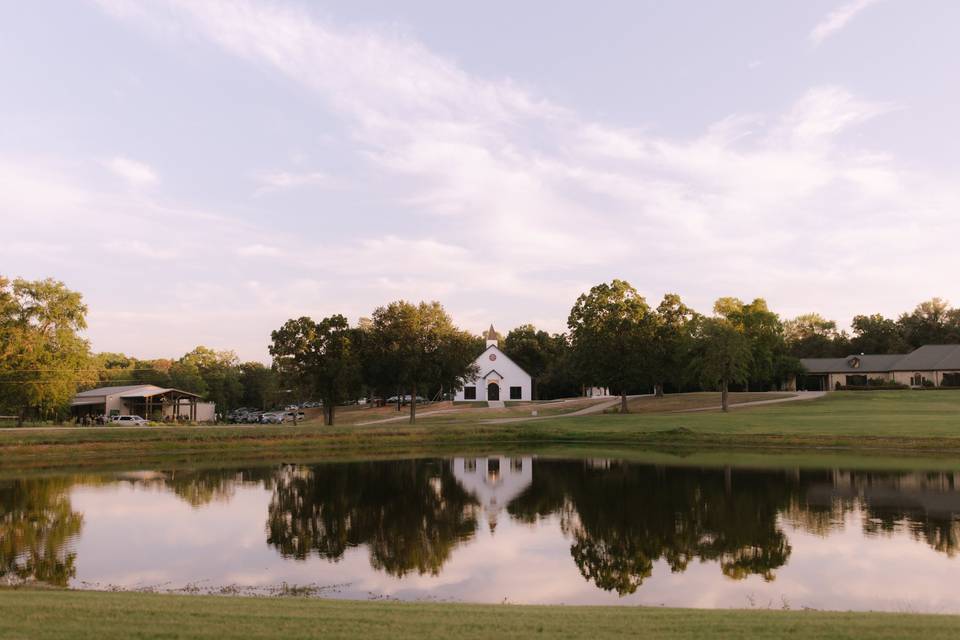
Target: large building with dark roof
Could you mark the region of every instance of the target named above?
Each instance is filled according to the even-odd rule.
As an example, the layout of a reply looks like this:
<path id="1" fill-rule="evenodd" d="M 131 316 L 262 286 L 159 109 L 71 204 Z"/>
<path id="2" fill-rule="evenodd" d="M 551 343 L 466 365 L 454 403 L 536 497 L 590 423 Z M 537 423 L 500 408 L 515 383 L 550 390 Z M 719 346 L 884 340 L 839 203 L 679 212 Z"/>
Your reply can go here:
<path id="1" fill-rule="evenodd" d="M 873 355 L 852 355 L 842 358 L 814 358 L 800 359 L 807 372 L 797 380 L 797 388 L 809 390 L 831 390 L 847 386 L 862 386 L 880 382 L 902 384 L 913 388 L 928 387 L 960 387 L 960 344 L 948 345 L 925 345 L 907 354 Z"/>

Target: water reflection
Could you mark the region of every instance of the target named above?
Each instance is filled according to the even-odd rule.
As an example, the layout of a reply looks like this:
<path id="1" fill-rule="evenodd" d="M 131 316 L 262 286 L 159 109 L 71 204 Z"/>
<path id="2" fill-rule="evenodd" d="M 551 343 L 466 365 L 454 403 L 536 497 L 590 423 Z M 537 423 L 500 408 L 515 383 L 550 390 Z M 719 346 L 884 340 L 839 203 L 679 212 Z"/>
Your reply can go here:
<path id="1" fill-rule="evenodd" d="M 717 561 L 724 575 L 739 579 L 755 573 L 770 581 L 789 557 L 791 548 L 778 523 L 777 514 L 788 504 L 795 487 L 780 474 L 761 474 L 716 470 L 670 468 L 612 463 L 608 461 L 548 461 L 536 465 L 533 483 L 509 506 L 510 515 L 529 522 L 554 513 L 562 514 L 562 528 L 573 540 L 570 552 L 583 576 L 601 588 L 623 594 L 633 593 L 652 573 L 655 560 L 664 559 L 673 572 L 684 572 L 692 560 Z"/>
<path id="2" fill-rule="evenodd" d="M 334 561 L 341 559 L 347 548 L 362 545 L 369 547 L 372 566 L 395 576 L 403 576 L 412 571 L 437 575 L 455 547 L 473 535 L 477 525 L 477 500 L 455 479 L 449 461 L 400 461 L 396 462 L 364 462 L 308 467 L 285 467 L 278 472 L 268 514 L 268 541 L 286 557 L 304 559 L 312 553 Z"/>
<path id="3" fill-rule="evenodd" d="M 341 580 L 418 597 L 442 592 L 458 599 L 496 601 L 495 590 L 506 591 L 527 573 L 542 591 L 563 583 L 573 602 L 600 602 L 569 580 L 616 599 L 674 585 L 674 604 L 697 604 L 695 592 L 728 592 L 735 584 L 773 585 L 793 566 L 784 592 L 851 588 L 869 541 L 889 541 L 903 558 L 923 547 L 938 552 L 937 569 L 945 568 L 960 548 L 960 476 L 952 473 L 890 473 L 838 470 L 703 468 L 639 464 L 606 459 L 557 460 L 532 457 L 477 456 L 471 457 L 275 466 L 236 470 L 160 470 L 121 474 L 0 481 L 0 579 L 43 581 L 62 586 L 107 580 L 141 585 L 148 575 L 167 582 L 289 579 L 312 574 L 314 580 Z M 871 607 L 878 602 L 862 595 L 844 606 Z M 521 600 L 544 601 L 528 587 Z"/>
<path id="4" fill-rule="evenodd" d="M 9 580 L 35 580 L 64 587 L 75 574 L 76 554 L 70 549 L 70 541 L 82 530 L 83 516 L 74 510 L 66 490 L 74 483 L 72 478 L 0 481 L 0 577 Z"/>

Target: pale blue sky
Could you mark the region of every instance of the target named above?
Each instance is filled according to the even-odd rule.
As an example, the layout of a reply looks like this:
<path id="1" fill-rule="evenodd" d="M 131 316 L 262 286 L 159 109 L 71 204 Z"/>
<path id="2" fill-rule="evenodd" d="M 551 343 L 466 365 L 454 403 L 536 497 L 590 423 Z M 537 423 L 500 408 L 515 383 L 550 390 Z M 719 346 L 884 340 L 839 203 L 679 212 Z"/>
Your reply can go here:
<path id="1" fill-rule="evenodd" d="M 935 294 L 959 303 L 953 246 L 960 233 L 960 123 L 960 43 L 955 36 L 960 4 L 951 1 L 821 0 L 806 2 L 377 2 L 203 2 L 195 0 L 38 1 L 0 6 L 0 273 L 31 278 L 54 276 L 86 295 L 93 348 L 150 357 L 178 355 L 198 344 L 234 349 L 244 358 L 265 359 L 269 332 L 290 316 L 343 313 L 353 320 L 392 299 L 439 299 L 462 326 L 478 332 L 491 322 L 504 329 L 526 322 L 561 331 L 574 297 L 596 282 L 625 277 L 655 304 L 670 290 L 705 312 L 717 296 L 764 297 L 785 317 L 816 310 L 846 325 L 856 312 L 898 313 Z"/>

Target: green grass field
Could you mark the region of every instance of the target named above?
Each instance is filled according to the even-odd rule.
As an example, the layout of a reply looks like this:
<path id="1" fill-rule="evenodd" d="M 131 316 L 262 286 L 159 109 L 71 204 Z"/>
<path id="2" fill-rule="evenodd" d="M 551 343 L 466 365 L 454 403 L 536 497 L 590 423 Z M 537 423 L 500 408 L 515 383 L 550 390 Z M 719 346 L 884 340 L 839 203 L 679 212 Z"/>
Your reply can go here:
<path id="1" fill-rule="evenodd" d="M 837 392 L 820 399 L 738 409 L 726 414 L 715 411 L 688 413 L 600 414 L 485 425 L 480 417 L 441 416 L 412 425 L 401 422 L 370 425 L 300 426 L 125 428 L 38 430 L 0 430 L 0 468 L 95 464 L 119 460 L 142 460 L 174 456 L 211 460 L 256 460 L 268 457 L 329 455 L 334 456 L 413 452 L 436 449 L 560 445 L 656 448 L 703 448 L 785 450 L 904 451 L 954 455 L 960 451 L 960 391 L 889 391 L 881 392 Z M 484 411 L 475 409 L 466 413 L 477 416 Z"/>
<path id="2" fill-rule="evenodd" d="M 435 638 L 610 638 L 626 636 L 669 639 L 714 638 L 793 638 L 797 639 L 848 638 L 955 638 L 960 632 L 960 617 L 939 615 L 750 610 L 691 610 L 627 607 L 593 607 L 435 604 L 431 603 L 359 602 L 297 598 L 254 598 L 62 591 L 0 590 L 0 637 L 9 640 L 76 640 L 208 638 L 217 640 L 242 639 L 355 638 L 429 640 Z"/>

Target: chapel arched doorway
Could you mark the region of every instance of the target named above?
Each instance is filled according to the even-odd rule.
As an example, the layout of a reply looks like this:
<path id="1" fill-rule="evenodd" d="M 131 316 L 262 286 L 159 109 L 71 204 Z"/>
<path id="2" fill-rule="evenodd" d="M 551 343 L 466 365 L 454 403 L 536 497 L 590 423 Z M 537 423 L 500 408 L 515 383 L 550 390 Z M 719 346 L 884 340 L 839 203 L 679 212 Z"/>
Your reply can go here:
<path id="1" fill-rule="evenodd" d="M 500 397 L 500 390 L 499 386 L 496 382 L 492 382 L 488 384 L 487 393 L 487 401 L 499 401 Z"/>

